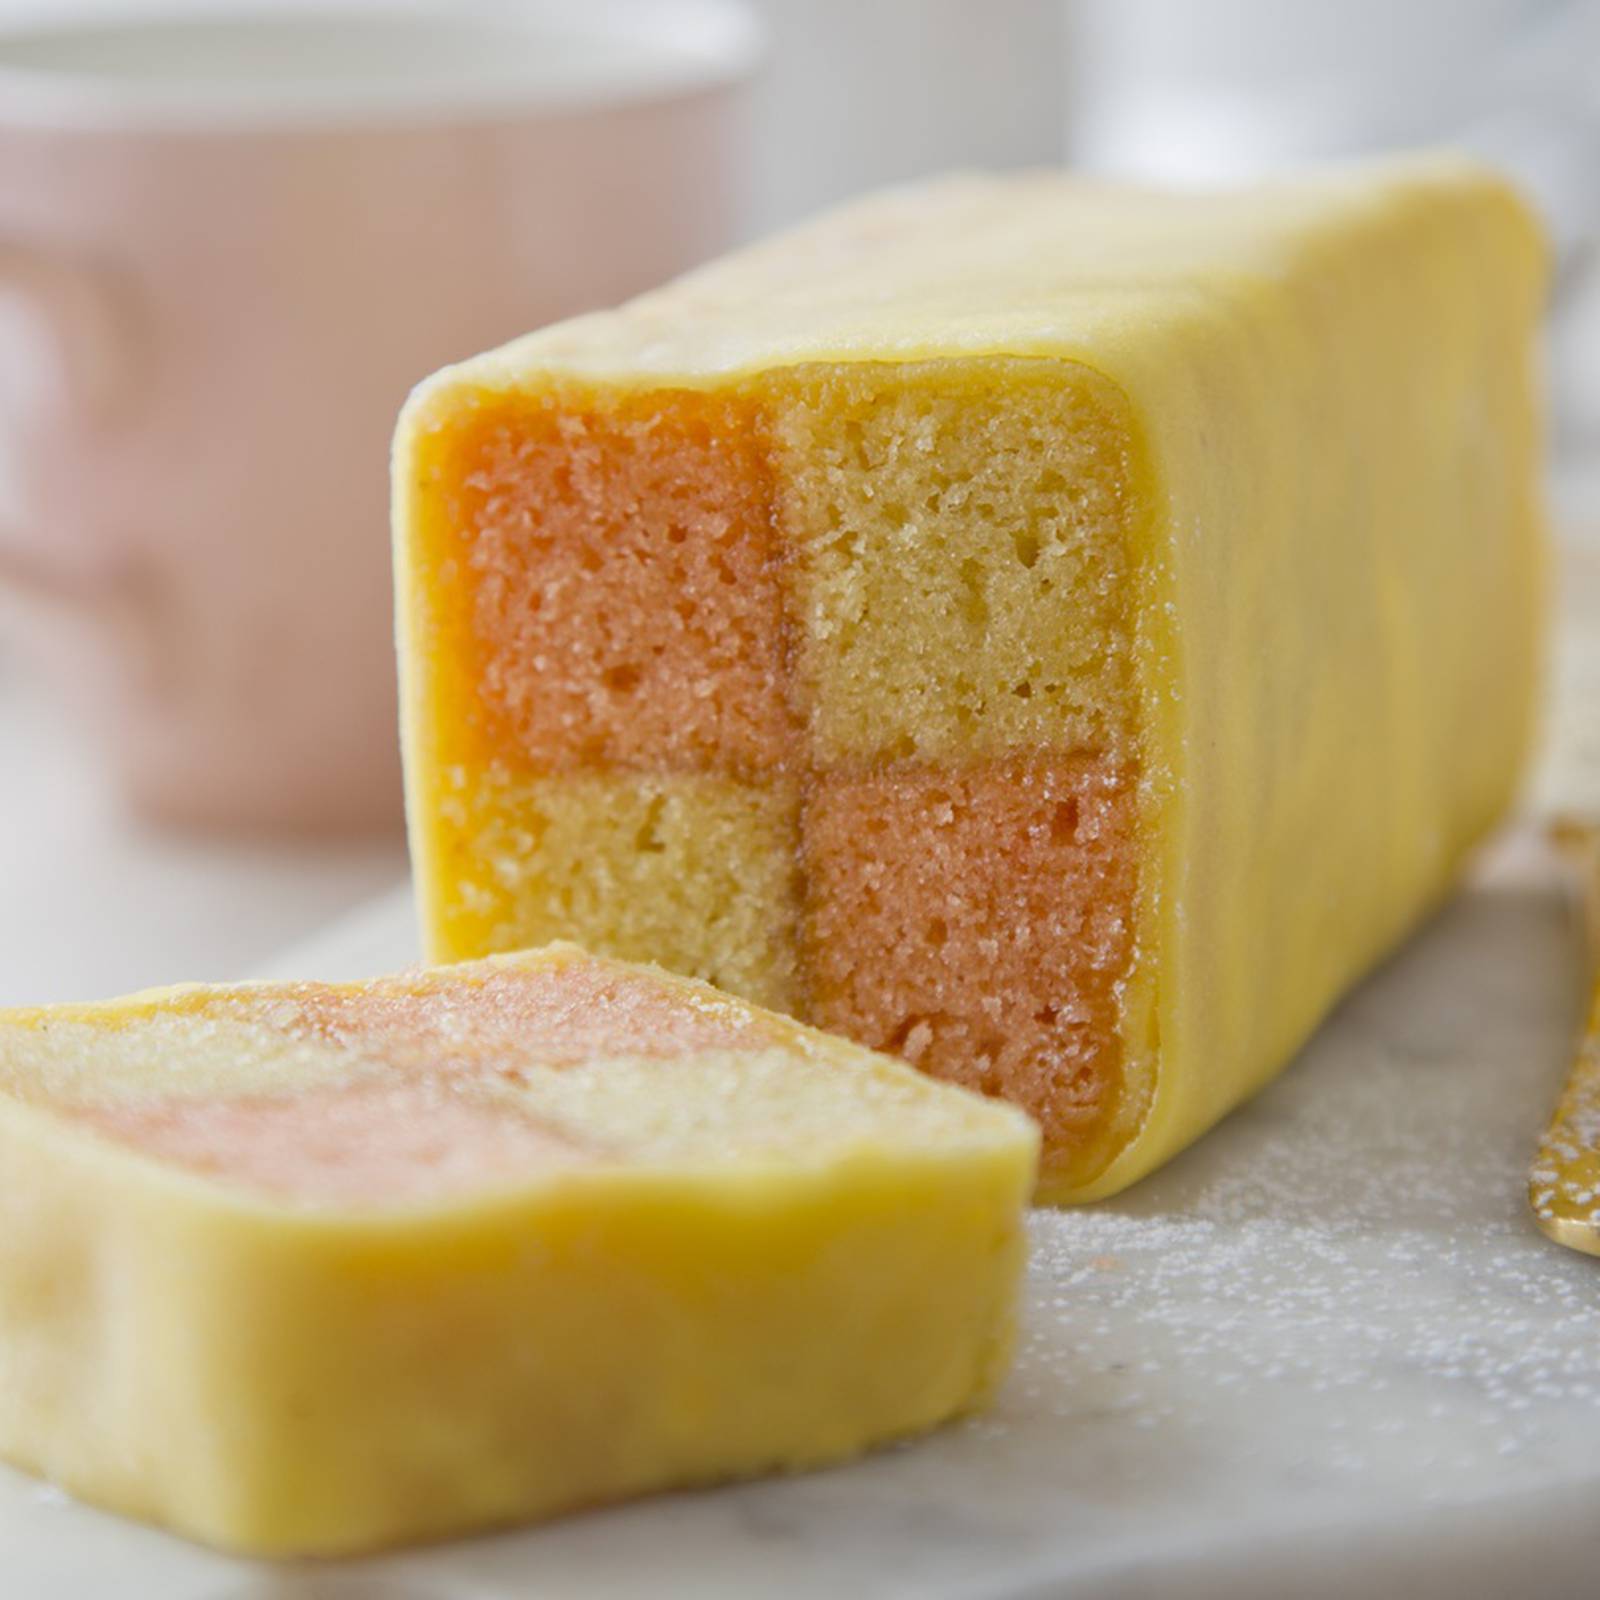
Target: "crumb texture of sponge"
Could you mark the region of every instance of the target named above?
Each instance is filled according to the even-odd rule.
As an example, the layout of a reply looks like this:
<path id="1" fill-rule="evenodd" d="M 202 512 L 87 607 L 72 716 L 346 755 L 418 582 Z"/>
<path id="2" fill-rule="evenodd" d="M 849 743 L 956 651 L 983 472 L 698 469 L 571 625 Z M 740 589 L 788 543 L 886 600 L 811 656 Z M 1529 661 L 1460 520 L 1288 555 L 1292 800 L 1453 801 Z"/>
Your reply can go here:
<path id="1" fill-rule="evenodd" d="M 717 775 L 578 771 L 513 776 L 503 765 L 471 776 L 465 766 L 455 768 L 441 806 L 451 821 L 456 867 L 432 953 L 441 960 L 463 959 L 545 943 L 581 926 L 588 944 L 617 959 L 653 961 L 767 1006 L 793 1012 L 803 1005 L 798 962 L 800 891 L 798 786 L 779 775 L 763 784 Z"/>
<path id="2" fill-rule="evenodd" d="M 979 767 L 895 769 L 822 782 L 807 812 L 805 848 L 809 865 L 806 949 L 814 1016 L 820 1025 L 901 1056 L 924 1071 L 1021 1104 L 1051 1131 L 1057 1149 L 1094 1152 L 1119 1107 L 1122 1085 L 1121 1009 L 1133 943 L 1137 868 L 1132 846 L 1137 805 L 1132 783 L 1102 760 L 1016 758 Z"/>
<path id="3" fill-rule="evenodd" d="M 886 758 L 967 763 L 1010 750 L 1127 752 L 1132 721 L 1130 521 L 1134 513 L 1126 401 L 1102 376 L 1075 364 L 1024 358 L 965 362 L 875 363 L 790 370 L 770 380 L 781 518 L 793 571 L 797 666 L 818 764 Z"/>
<path id="4" fill-rule="evenodd" d="M 750 421 L 750 404 L 684 392 L 638 399 L 501 401 L 468 413 L 450 445 L 457 509 L 452 553 L 469 585 L 463 645 L 475 657 L 481 712 L 499 743 L 540 771 L 601 764 L 655 770 L 759 770 L 782 759 L 787 733 L 781 616 L 768 463 Z"/>

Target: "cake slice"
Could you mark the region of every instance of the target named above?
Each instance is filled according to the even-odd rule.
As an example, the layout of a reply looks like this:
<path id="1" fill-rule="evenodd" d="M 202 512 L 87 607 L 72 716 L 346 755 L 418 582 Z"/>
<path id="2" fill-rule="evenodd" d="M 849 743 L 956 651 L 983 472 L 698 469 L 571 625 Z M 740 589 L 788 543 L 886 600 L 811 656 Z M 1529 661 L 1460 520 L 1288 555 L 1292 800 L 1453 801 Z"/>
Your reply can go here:
<path id="1" fill-rule="evenodd" d="M 1506 809 L 1528 742 L 1542 608 L 1535 388 L 1530 357 L 1546 269 L 1537 227 L 1502 182 L 1469 165 L 1432 157 L 1229 194 L 1163 196 L 1047 174 L 949 180 L 868 200 L 626 306 L 556 326 L 427 380 L 404 410 L 394 459 L 400 632 L 411 832 L 427 948 L 450 959 L 566 934 L 611 954 L 655 959 L 1027 1107 L 1045 1128 L 1042 1196 L 1067 1201 L 1109 1194 L 1165 1160 L 1283 1066 L 1329 1006 L 1443 895 L 1468 849 Z"/>
<path id="2" fill-rule="evenodd" d="M 262 1554 L 350 1552 L 551 1514 L 650 1490 L 826 1462 L 941 1422 L 982 1402 L 1008 1361 L 1037 1136 L 1025 1118 L 687 980 L 556 948 L 348 987 L 311 984 L 163 990 L 104 1004 L 0 1013 L 0 1454 L 86 1498 L 222 1547 Z"/>

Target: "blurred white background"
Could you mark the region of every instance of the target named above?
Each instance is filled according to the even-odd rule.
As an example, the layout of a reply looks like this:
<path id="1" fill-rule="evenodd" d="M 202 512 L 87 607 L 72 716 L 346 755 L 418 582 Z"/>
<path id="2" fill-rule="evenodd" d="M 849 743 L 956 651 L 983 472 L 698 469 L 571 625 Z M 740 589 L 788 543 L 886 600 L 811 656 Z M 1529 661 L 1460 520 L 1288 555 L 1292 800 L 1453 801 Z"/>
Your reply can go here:
<path id="1" fill-rule="evenodd" d="M 957 166 L 1001 167 L 1068 160 L 1095 170 L 1181 184 L 1237 179 L 1303 162 L 1420 143 L 1464 142 L 1507 164 L 1540 200 L 1561 247 L 1562 271 L 1550 338 L 1559 500 L 1571 522 L 1600 521 L 1594 461 L 1600 450 L 1600 272 L 1593 240 L 1600 223 L 1600 4 L 1595 0 L 914 0 L 750 0 L 768 32 L 767 59 L 750 92 L 746 235 L 782 224 L 857 191 Z M 95 759 L 8 647 L 0 614 L 0 1004 L 89 996 L 172 979 L 236 977 L 405 872 L 398 837 L 314 843 L 180 835 L 126 817 Z M 0 29 L 77 14 L 106 18 L 149 16 L 146 0 L 0 0 Z M 238 11 L 232 0 L 166 0 L 162 13 Z M 339 0 L 345 11 L 385 0 Z"/>

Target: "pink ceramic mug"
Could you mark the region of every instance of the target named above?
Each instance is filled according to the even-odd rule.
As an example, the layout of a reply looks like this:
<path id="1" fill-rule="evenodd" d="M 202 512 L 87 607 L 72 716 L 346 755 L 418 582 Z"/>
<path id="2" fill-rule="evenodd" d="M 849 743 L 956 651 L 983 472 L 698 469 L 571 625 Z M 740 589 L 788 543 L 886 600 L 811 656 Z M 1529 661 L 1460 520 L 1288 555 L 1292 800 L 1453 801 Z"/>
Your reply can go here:
<path id="1" fill-rule="evenodd" d="M 738 227 L 741 86 L 757 55 L 753 23 L 731 0 L 586 0 L 582 6 L 525 4 L 498 17 L 395 10 L 61 27 L 0 35 L 0 617 L 26 638 L 93 723 L 139 808 L 172 819 L 257 826 L 360 826 L 398 817 L 386 501 L 388 433 L 408 386 L 431 369 L 550 320 L 639 291 L 725 246 Z"/>

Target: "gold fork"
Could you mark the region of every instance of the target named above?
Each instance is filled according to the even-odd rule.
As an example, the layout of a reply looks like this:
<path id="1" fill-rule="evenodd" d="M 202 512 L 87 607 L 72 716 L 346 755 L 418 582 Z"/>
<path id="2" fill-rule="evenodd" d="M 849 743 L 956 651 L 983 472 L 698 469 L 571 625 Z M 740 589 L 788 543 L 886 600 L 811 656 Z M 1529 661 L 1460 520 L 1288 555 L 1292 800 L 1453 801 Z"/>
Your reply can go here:
<path id="1" fill-rule="evenodd" d="M 1558 847 L 1571 859 L 1581 879 L 1587 980 L 1592 991 L 1578 1053 L 1531 1168 L 1528 1199 L 1540 1229 L 1556 1242 L 1591 1255 L 1600 1255 L 1600 825 L 1563 821 L 1552 825 L 1551 833 Z"/>

